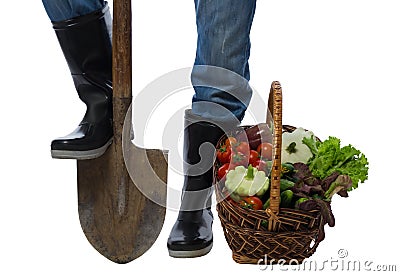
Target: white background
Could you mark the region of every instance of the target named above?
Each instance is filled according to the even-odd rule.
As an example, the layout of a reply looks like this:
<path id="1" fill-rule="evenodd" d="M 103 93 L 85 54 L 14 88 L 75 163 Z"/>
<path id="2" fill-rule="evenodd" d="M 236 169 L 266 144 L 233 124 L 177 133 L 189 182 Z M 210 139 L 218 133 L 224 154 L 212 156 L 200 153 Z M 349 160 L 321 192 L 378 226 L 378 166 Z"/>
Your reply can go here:
<path id="1" fill-rule="evenodd" d="M 370 260 L 377 264 L 396 264 L 400 270 L 398 214 L 400 189 L 398 157 L 400 153 L 398 135 L 400 42 L 398 38 L 400 22 L 398 4 L 396 0 L 274 1 L 259 0 L 252 32 L 252 50 L 251 59 L 252 85 L 266 97 L 271 81 L 280 80 L 284 90 L 284 123 L 312 129 L 321 139 L 333 135 L 341 138 L 344 144 L 351 143 L 364 152 L 370 161 L 370 175 L 368 181 L 346 199 L 335 197 L 332 205 L 337 225 L 331 229 L 326 226 L 326 238 L 311 259 L 318 261 L 337 259 L 338 249 L 346 249 L 349 253 L 348 260 Z M 163 230 L 154 246 L 142 257 L 126 265 L 117 265 L 102 257 L 87 241 L 79 225 L 77 208 L 76 165 L 72 160 L 51 160 L 49 144 L 53 138 L 66 134 L 75 127 L 82 117 L 84 106 L 77 98 L 67 67 L 41 1 L 26 1 L 2 1 L 0 54 L 2 95 L 0 113 L 1 127 L 0 220 L 0 275 L 134 275 L 145 274 L 204 275 L 214 273 L 230 275 L 266 274 L 256 266 L 240 265 L 233 262 L 217 218 L 214 224 L 214 249 L 205 257 L 193 259 L 174 259 L 169 257 L 166 248 L 166 239 L 178 213 L 168 210 Z M 133 87 L 134 95 L 159 76 L 173 70 L 193 65 L 196 41 L 195 17 L 193 1 L 181 0 L 150 0 L 146 1 L 133 1 Z M 174 110 L 190 104 L 192 91 L 188 91 L 171 107 L 162 109 L 167 118 Z M 148 128 L 146 136 L 148 146 L 161 147 L 155 134 L 163 125 Z M 169 181 L 180 188 L 181 177 L 171 171 Z M 259 116 L 263 117 L 263 110 L 259 110 Z"/>

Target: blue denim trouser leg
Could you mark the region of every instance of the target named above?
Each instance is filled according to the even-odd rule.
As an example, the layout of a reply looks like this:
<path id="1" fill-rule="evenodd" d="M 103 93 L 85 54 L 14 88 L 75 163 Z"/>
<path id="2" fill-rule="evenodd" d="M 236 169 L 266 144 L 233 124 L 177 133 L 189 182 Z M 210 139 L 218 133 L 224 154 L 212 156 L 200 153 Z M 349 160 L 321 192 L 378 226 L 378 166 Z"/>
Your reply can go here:
<path id="1" fill-rule="evenodd" d="M 256 0 L 195 0 L 197 32 L 198 32 L 197 50 L 195 62 L 191 77 L 195 92 L 192 103 L 192 112 L 203 117 L 216 120 L 226 120 L 233 115 L 240 121 L 242 120 L 252 95 L 252 91 L 248 83 L 250 77 L 248 60 L 250 55 L 250 31 L 256 7 Z M 219 70 L 220 66 L 228 70 Z"/>
<path id="2" fill-rule="evenodd" d="M 76 17 L 88 14 L 103 8 L 105 4 L 105 0 L 42 0 L 46 11 L 51 21 L 55 22 L 62 21 Z"/>

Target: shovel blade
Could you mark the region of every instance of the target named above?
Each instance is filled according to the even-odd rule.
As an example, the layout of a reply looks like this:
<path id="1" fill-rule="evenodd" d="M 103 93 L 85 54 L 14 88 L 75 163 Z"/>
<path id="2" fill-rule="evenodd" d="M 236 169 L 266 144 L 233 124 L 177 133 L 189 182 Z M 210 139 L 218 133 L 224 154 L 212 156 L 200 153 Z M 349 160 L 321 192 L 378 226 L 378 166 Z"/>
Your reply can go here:
<path id="1" fill-rule="evenodd" d="M 166 151 L 139 148 L 131 143 L 125 149 L 125 162 L 121 161 L 120 145 L 114 143 L 103 156 L 96 159 L 78 161 L 77 167 L 78 175 L 78 207 L 81 226 L 88 240 L 97 251 L 110 260 L 117 263 L 127 263 L 141 256 L 153 245 L 160 233 L 164 222 L 167 191 L 167 174 L 168 168 Z M 134 178 L 129 166 L 134 166 Z"/>

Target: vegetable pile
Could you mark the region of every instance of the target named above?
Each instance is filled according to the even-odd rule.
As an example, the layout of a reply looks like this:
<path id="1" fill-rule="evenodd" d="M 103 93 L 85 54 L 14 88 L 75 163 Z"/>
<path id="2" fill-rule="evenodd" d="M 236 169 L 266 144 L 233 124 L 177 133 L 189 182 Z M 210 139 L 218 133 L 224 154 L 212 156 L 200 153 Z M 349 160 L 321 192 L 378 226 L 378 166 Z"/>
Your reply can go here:
<path id="1" fill-rule="evenodd" d="M 335 137 L 329 137 L 326 141 L 321 141 L 316 138 L 313 132 L 299 128 L 292 132 L 284 132 L 282 136 L 282 167 L 280 187 L 280 207 L 298 209 L 308 211 L 318 209 L 329 226 L 334 226 L 335 222 L 331 209 L 330 202 L 335 194 L 344 197 L 348 197 L 348 193 L 356 188 L 368 178 L 368 162 L 366 156 L 351 145 L 342 147 L 339 139 Z M 272 138 L 271 131 L 266 124 L 260 124 L 249 128 L 237 135 L 228 137 L 217 150 L 218 168 L 217 178 L 223 185 L 223 192 L 231 204 L 236 204 L 244 208 L 255 210 L 264 210 L 269 208 L 270 173 L 272 164 Z"/>

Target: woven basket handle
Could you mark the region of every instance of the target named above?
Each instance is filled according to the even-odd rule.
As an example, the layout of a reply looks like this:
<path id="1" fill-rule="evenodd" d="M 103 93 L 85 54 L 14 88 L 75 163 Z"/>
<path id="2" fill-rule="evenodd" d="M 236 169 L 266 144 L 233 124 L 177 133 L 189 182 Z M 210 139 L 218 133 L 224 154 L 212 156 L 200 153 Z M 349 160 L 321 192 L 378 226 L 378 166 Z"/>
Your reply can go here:
<path id="1" fill-rule="evenodd" d="M 270 223 L 268 223 L 268 230 L 272 231 L 276 228 L 277 216 L 279 212 L 280 198 L 280 186 L 281 164 L 281 156 L 282 134 L 282 90 L 281 85 L 278 81 L 274 81 L 271 85 L 270 93 L 268 103 L 268 109 L 272 112 L 273 122 L 273 146 L 272 165 L 271 178 L 270 201 L 270 207 L 266 211 L 270 216 Z M 269 117 L 267 114 L 267 123 L 269 123 Z"/>

